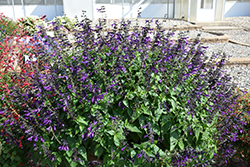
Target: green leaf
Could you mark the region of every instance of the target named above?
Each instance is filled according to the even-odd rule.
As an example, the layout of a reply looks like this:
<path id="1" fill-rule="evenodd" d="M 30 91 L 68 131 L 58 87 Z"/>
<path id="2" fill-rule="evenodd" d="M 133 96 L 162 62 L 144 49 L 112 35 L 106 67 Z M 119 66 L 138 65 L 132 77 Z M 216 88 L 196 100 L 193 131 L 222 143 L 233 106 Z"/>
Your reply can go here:
<path id="1" fill-rule="evenodd" d="M 102 146 L 99 144 L 97 146 L 96 144 L 94 155 L 95 153 L 95 157 L 96 155 L 98 160 L 101 156 L 104 150 Z"/>
<path id="2" fill-rule="evenodd" d="M 160 149 L 157 145 L 156 145 L 152 145 L 154 150 L 155 156 L 157 153 Z"/>
<path id="3" fill-rule="evenodd" d="M 182 151 L 184 148 L 184 144 L 182 139 L 180 139 L 178 143 L 179 146 Z"/>
<path id="4" fill-rule="evenodd" d="M 136 126 L 129 124 L 130 125 L 126 126 L 129 130 L 129 131 L 133 132 L 142 133 Z"/>
<path id="5" fill-rule="evenodd" d="M 79 126 L 80 132 L 83 132 L 84 128 L 83 126 Z"/>
<path id="6" fill-rule="evenodd" d="M 80 146 L 78 150 L 79 154 L 86 160 L 87 160 L 87 152 L 85 148 L 86 147 Z"/>
<path id="7" fill-rule="evenodd" d="M 195 136 L 198 141 L 200 133 L 200 128 L 198 127 L 197 126 L 194 130 Z"/>
<path id="8" fill-rule="evenodd" d="M 163 135 L 168 132 L 172 124 L 173 123 L 169 122 L 165 124 L 161 129 L 161 131 L 162 135 Z"/>
<path id="9" fill-rule="evenodd" d="M 170 101 L 174 111 L 176 108 L 176 103 L 174 99 L 170 99 L 169 101 Z"/>
<path id="10" fill-rule="evenodd" d="M 120 146 L 120 144 L 122 140 L 123 137 L 122 132 L 119 132 L 115 134 L 114 137 L 114 142 L 116 146 Z"/>
<path id="11" fill-rule="evenodd" d="M 59 165 L 62 161 L 61 157 L 58 156 L 56 159 L 59 163 Z"/>
<path id="12" fill-rule="evenodd" d="M 170 120 L 169 116 L 164 114 L 161 119 L 160 123 L 162 127 L 168 122 L 169 122 L 169 118 Z"/>
<path id="13" fill-rule="evenodd" d="M 126 94 L 126 98 L 130 100 L 132 100 L 134 97 L 135 92 L 134 94 L 134 92 L 130 92 Z M 126 105 L 125 104 L 125 106 L 126 106 Z"/>
<path id="14" fill-rule="evenodd" d="M 141 106 L 141 110 L 142 109 L 144 114 L 151 116 L 152 114 L 148 107 L 145 107 L 144 104 Z"/>
<path id="15" fill-rule="evenodd" d="M 132 159 L 136 154 L 135 149 L 134 151 L 133 149 L 130 153 Z"/>
<path id="16" fill-rule="evenodd" d="M 113 136 L 115 131 L 114 130 L 105 131 L 107 132 L 107 133 Z"/>
<path id="17" fill-rule="evenodd" d="M 137 108 L 133 115 L 133 118 L 131 119 L 136 120 L 141 114 L 141 113 L 140 109 Z"/>
<path id="18" fill-rule="evenodd" d="M 178 130 L 176 130 L 170 133 L 170 151 L 173 151 L 175 147 L 177 144 L 178 140 L 180 136 L 180 134 Z"/>
<path id="19" fill-rule="evenodd" d="M 71 157 L 73 152 L 73 151 L 69 149 L 69 150 L 66 151 L 66 154 L 69 156 L 67 157 Z"/>
<path id="20" fill-rule="evenodd" d="M 130 107 L 128 105 L 128 101 L 129 100 L 125 99 L 124 98 L 123 103 L 126 107 Z"/>
<path id="21" fill-rule="evenodd" d="M 78 118 L 76 120 L 77 123 L 81 123 L 85 125 L 88 125 L 88 122 L 84 120 L 84 118 L 80 116 L 78 116 Z"/>
<path id="22" fill-rule="evenodd" d="M 160 118 L 162 114 L 163 111 L 159 106 L 157 110 L 155 110 L 155 121 L 158 121 Z"/>
<path id="23" fill-rule="evenodd" d="M 153 130 L 156 134 L 160 136 L 160 128 L 158 124 L 158 123 L 153 122 L 152 125 Z"/>

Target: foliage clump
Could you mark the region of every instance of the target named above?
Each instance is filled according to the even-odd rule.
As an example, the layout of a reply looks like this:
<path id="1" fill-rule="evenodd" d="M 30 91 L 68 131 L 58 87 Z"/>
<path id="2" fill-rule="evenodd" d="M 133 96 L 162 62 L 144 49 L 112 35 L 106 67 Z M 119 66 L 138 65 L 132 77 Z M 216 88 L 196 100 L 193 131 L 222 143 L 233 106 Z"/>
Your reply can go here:
<path id="1" fill-rule="evenodd" d="M 236 158 L 240 158 L 249 163 L 250 161 L 250 92 L 247 90 L 246 89 L 243 91 L 238 88 L 237 89 L 237 94 L 240 95 L 237 100 L 237 105 L 234 111 L 235 113 L 240 114 L 242 111 L 243 110 L 247 112 L 244 112 L 244 118 L 241 120 L 245 122 L 244 129 L 243 129 L 239 132 L 238 133 L 238 137 L 236 137 L 240 140 L 238 140 L 234 143 L 233 144 L 236 151 L 232 158 L 230 159 Z"/>
<path id="2" fill-rule="evenodd" d="M 28 34 L 26 35 L 28 35 L 32 36 L 34 33 L 39 31 L 39 26 L 41 26 L 45 27 L 47 23 L 44 20 L 46 16 L 40 16 L 42 17 L 34 16 L 29 16 L 27 17 L 20 18 L 17 20 L 17 24 L 22 27 L 22 30 Z"/>
<path id="3" fill-rule="evenodd" d="M 19 32 L 20 31 L 20 27 L 17 25 L 15 21 L 8 17 L 7 17 L 2 13 L 0 13 L 0 42 L 3 42 L 5 37 L 8 36 L 10 36 Z M 0 51 L 1 54 L 1 50 Z M 1 49 L 1 46 L 0 48 Z"/>
<path id="4" fill-rule="evenodd" d="M 114 22 L 112 30 L 107 31 L 102 27 L 102 22 L 93 29 L 90 20 L 86 18 L 77 24 L 74 32 L 75 42 L 71 43 L 64 32 L 59 30 L 61 26 L 57 22 L 53 22 L 55 37 L 48 36 L 43 28 L 33 37 L 35 42 L 30 45 L 37 50 L 29 50 L 29 53 L 37 58 L 35 61 L 29 60 L 24 63 L 33 71 L 26 70 L 26 76 L 30 77 L 29 87 L 23 89 L 16 87 L 8 87 L 11 104 L 6 103 L 4 95 L 0 104 L 5 106 L 1 108 L 0 112 L 10 118 L 1 124 L 1 133 L 4 140 L 18 146 L 19 142 L 18 137 L 22 136 L 27 144 L 20 148 L 28 150 L 32 153 L 31 157 L 34 163 L 40 162 L 44 165 L 49 164 L 53 166 L 81 166 L 95 163 L 104 166 L 195 166 L 210 165 L 215 162 L 215 154 L 224 153 L 227 161 L 233 152 L 229 141 L 236 141 L 238 132 L 243 128 L 242 113 L 237 114 L 232 111 L 237 98 L 234 94 L 235 86 L 229 84 L 230 78 L 222 72 L 221 68 L 225 62 L 226 56 L 217 54 L 210 58 L 205 56 L 205 49 L 198 41 L 188 42 L 187 37 L 181 35 L 177 41 L 171 41 L 172 31 L 167 32 L 161 29 L 161 25 L 156 19 L 157 31 L 152 30 L 150 25 L 153 20 L 146 20 L 147 26 L 143 27 L 136 26 L 130 31 L 130 21 Z M 15 119 L 9 110 L 11 106 L 20 115 Z M 17 73 L 11 77 L 22 80 L 26 79 Z"/>

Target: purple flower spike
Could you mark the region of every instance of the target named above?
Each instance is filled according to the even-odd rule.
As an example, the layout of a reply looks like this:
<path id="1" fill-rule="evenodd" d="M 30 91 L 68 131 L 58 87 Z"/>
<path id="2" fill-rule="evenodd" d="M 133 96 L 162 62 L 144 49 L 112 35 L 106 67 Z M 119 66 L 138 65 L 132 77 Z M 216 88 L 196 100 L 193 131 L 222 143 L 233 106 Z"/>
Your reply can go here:
<path id="1" fill-rule="evenodd" d="M 44 140 L 41 136 L 40 139 L 43 144 L 44 142 Z"/>
<path id="2" fill-rule="evenodd" d="M 121 151 L 124 151 L 127 146 L 126 146 L 122 148 Z"/>
<path id="3" fill-rule="evenodd" d="M 32 141 L 33 136 L 30 137 L 26 140 L 31 141 Z"/>
<path id="4" fill-rule="evenodd" d="M 146 125 L 142 126 L 143 130 L 144 129 L 147 127 L 147 123 Z"/>
<path id="5" fill-rule="evenodd" d="M 110 116 L 111 120 L 115 120 L 117 118 Z"/>
<path id="6" fill-rule="evenodd" d="M 83 132 L 82 139 L 84 139 L 85 135 Z"/>
<path id="7" fill-rule="evenodd" d="M 141 158 L 142 154 L 137 154 L 137 157 L 138 159 Z"/>

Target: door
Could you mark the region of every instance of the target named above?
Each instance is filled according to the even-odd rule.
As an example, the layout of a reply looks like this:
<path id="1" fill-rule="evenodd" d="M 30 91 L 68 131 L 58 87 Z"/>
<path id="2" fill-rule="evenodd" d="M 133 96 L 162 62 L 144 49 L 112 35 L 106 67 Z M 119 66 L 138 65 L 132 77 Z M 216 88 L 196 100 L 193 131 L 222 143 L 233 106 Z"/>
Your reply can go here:
<path id="1" fill-rule="evenodd" d="M 196 20 L 199 21 L 203 22 L 210 21 L 214 21 L 215 19 L 215 4 L 216 0 L 198 0 L 198 4 L 197 15 Z"/>

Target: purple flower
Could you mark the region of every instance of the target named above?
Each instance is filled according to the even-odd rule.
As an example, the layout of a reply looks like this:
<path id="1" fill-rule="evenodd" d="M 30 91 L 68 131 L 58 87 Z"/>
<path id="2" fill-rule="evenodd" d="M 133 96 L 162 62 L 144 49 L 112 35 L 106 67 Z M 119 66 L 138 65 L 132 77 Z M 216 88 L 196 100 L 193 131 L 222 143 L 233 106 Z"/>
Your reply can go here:
<path id="1" fill-rule="evenodd" d="M 111 120 L 115 120 L 117 118 L 110 116 Z"/>
<path id="2" fill-rule="evenodd" d="M 41 136 L 40 139 L 43 144 L 44 142 L 44 140 Z"/>
<path id="3" fill-rule="evenodd" d="M 83 132 L 82 139 L 84 139 L 85 135 Z"/>
<path id="4" fill-rule="evenodd" d="M 91 132 L 86 136 L 89 137 L 94 137 L 94 132 L 93 131 Z"/>
<path id="5" fill-rule="evenodd" d="M 32 141 L 33 136 L 30 137 L 26 140 L 31 141 Z"/>
<path id="6" fill-rule="evenodd" d="M 60 150 L 64 150 L 65 151 L 69 150 L 69 147 L 66 145 L 62 145 L 64 146 L 59 146 L 58 149 Z"/>
<path id="7" fill-rule="evenodd" d="M 146 125 L 142 126 L 143 130 L 144 129 L 147 127 L 147 123 Z"/>
<path id="8" fill-rule="evenodd" d="M 50 131 L 51 126 L 50 125 L 47 129 L 46 127 L 46 130 Z"/>
<path id="9" fill-rule="evenodd" d="M 142 154 L 137 154 L 137 157 L 138 159 L 141 158 Z"/>
<path id="10" fill-rule="evenodd" d="M 126 146 L 122 148 L 121 151 L 124 151 L 127 146 Z"/>

